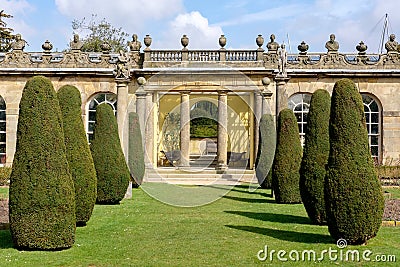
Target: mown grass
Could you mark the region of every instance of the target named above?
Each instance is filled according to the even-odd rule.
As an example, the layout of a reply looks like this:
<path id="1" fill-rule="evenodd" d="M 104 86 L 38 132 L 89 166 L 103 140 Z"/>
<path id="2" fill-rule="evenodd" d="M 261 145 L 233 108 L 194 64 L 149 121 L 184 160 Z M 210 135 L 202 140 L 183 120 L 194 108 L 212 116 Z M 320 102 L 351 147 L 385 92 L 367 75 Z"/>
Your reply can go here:
<path id="1" fill-rule="evenodd" d="M 0 187 L 0 199 L 4 198 L 8 198 L 8 187 Z"/>
<path id="2" fill-rule="evenodd" d="M 260 189 L 250 193 L 247 185 L 234 187 L 226 196 L 210 204 L 193 208 L 183 208 L 166 205 L 152 198 L 141 189 L 134 189 L 132 200 L 125 200 L 118 206 L 96 205 L 93 215 L 86 227 L 77 229 L 75 245 L 71 249 L 53 252 L 29 251 L 19 251 L 13 248 L 10 232 L 6 230 L 0 231 L 0 266 L 290 266 L 307 266 L 311 265 L 324 266 L 396 266 L 396 263 L 354 262 L 330 261 L 327 254 L 323 262 L 294 261 L 284 262 L 278 261 L 275 254 L 274 260 L 258 261 L 256 254 L 267 245 L 269 250 L 284 250 L 289 251 L 315 250 L 318 254 L 330 248 L 338 250 L 329 234 L 326 226 L 311 225 L 302 204 L 290 205 L 277 204 L 269 197 L 270 191 Z M 382 227 L 376 237 L 368 242 L 368 246 L 351 246 L 350 249 L 356 249 L 362 252 L 368 249 L 377 254 L 395 255 L 400 261 L 400 227 Z"/>

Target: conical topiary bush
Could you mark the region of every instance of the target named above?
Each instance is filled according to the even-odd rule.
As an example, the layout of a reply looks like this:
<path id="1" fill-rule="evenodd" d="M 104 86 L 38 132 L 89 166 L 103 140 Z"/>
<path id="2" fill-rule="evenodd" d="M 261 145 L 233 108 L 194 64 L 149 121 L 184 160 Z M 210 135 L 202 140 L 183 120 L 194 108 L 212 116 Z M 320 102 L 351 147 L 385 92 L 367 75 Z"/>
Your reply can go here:
<path id="1" fill-rule="evenodd" d="M 131 175 L 133 179 L 132 183 L 133 187 L 137 187 L 141 185 L 145 173 L 144 152 L 143 153 L 142 137 L 138 115 L 134 111 L 129 114 L 129 146 L 128 163 Z"/>
<path id="2" fill-rule="evenodd" d="M 60 88 L 57 94 L 62 114 L 66 151 L 68 161 L 71 174 L 74 181 L 75 191 L 76 213 L 76 220 L 77 226 L 84 226 L 91 216 L 96 199 L 97 183 L 96 173 L 92 157 L 86 135 L 82 118 L 81 106 L 82 104 L 80 93 L 76 87 L 69 85 L 67 85 Z"/>
<path id="3" fill-rule="evenodd" d="M 329 94 L 326 90 L 320 89 L 314 92 L 311 99 L 307 122 L 307 129 L 305 135 L 305 143 L 300 171 L 300 190 L 302 201 L 309 217 L 314 224 L 326 224 L 326 217 L 324 195 L 324 187 L 326 171 L 325 170 L 329 155 L 329 120 L 331 99 Z"/>
<path id="4" fill-rule="evenodd" d="M 348 79 L 343 79 L 336 82 L 332 96 L 329 128 L 330 140 L 330 148 L 325 185 L 325 198 L 328 227 L 330 234 L 335 240 L 344 239 L 350 244 L 362 244 L 377 234 L 381 224 L 384 205 L 382 190 L 376 173 L 368 142 L 368 135 L 365 123 L 364 109 L 362 99 L 354 83 Z"/>
<path id="5" fill-rule="evenodd" d="M 259 133 L 259 144 L 257 153 L 256 164 L 256 176 L 258 181 L 261 188 L 272 188 L 272 165 L 275 153 L 276 141 L 276 131 L 274 123 L 274 117 L 270 114 L 264 114 L 260 120 Z"/>
<path id="6" fill-rule="evenodd" d="M 272 172 L 272 185 L 275 196 L 276 203 L 300 203 L 301 199 L 299 187 L 299 175 L 302 153 L 302 149 L 299 136 L 299 132 L 296 118 L 292 110 L 288 109 L 284 109 L 279 113 L 277 127 L 277 143 Z"/>
<path id="7" fill-rule="evenodd" d="M 93 138 L 90 147 L 97 175 L 97 203 L 102 204 L 118 204 L 124 197 L 129 184 L 130 175 L 129 170 L 124 157 L 119 138 L 117 121 L 110 105 L 104 103 L 97 106 L 96 111 L 96 122 L 95 122 Z"/>
<path id="8" fill-rule="evenodd" d="M 73 246 L 75 234 L 75 210 L 74 187 L 66 156 L 60 109 L 56 93 L 49 79 L 38 75 L 28 80 L 24 88 L 19 108 L 19 113 L 16 148 L 10 180 L 9 205 L 10 228 L 13 241 L 15 246 L 22 249 L 47 250 L 65 249 Z"/>

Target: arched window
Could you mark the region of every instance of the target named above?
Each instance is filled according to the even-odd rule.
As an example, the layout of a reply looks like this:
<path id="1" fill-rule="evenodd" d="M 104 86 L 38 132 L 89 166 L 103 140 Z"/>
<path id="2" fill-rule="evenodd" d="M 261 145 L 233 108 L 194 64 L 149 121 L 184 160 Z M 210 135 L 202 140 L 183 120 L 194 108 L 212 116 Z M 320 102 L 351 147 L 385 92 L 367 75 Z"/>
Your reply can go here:
<path id="1" fill-rule="evenodd" d="M 297 93 L 299 94 L 295 94 L 290 97 L 288 102 L 288 106 L 294 113 L 297 119 L 298 126 L 300 135 L 301 144 L 304 145 L 306 129 L 307 129 L 307 117 L 308 115 L 311 98 L 312 95 L 307 93 Z"/>
<path id="2" fill-rule="evenodd" d="M 93 137 L 93 131 L 95 122 L 96 114 L 96 108 L 99 104 L 103 103 L 107 103 L 110 104 L 113 109 L 114 113 L 114 115 L 116 115 L 117 107 L 117 95 L 112 93 L 99 93 L 92 97 L 92 98 L 89 103 L 87 116 L 88 120 L 87 125 L 87 133 L 89 142 L 92 142 L 91 141 Z"/>
<path id="3" fill-rule="evenodd" d="M 381 146 L 381 109 L 379 104 L 374 97 L 368 94 L 362 94 L 362 98 L 364 106 L 364 110 L 366 119 L 366 123 L 368 134 L 370 147 L 372 156 L 377 164 L 380 162 Z"/>
<path id="4" fill-rule="evenodd" d="M 3 98 L 3 97 L 0 96 L 0 163 L 1 165 L 6 163 L 6 104 Z"/>

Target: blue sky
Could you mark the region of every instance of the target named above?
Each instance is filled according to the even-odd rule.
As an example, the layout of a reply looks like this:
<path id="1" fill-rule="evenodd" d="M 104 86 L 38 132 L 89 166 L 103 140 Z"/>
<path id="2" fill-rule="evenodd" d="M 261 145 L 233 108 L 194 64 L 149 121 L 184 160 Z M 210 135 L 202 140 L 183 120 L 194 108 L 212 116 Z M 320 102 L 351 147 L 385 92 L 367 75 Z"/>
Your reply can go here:
<path id="1" fill-rule="evenodd" d="M 368 46 L 368 53 L 378 53 L 383 26 L 383 19 L 386 13 L 389 15 L 389 33 L 399 34 L 398 42 L 400 38 L 400 16 L 396 14 L 398 9 L 398 0 L 284 0 L 127 0 L 0 0 L 0 8 L 15 17 L 4 21 L 30 43 L 25 51 L 41 51 L 41 44 L 48 39 L 58 51 L 66 49 L 73 33 L 71 23 L 73 19 L 91 18 L 91 14 L 96 14 L 99 19 L 103 18 L 130 34 L 137 33 L 141 42 L 146 34 L 150 34 L 153 39 L 152 49 L 181 49 L 180 38 L 185 33 L 190 38 L 189 49 L 218 49 L 218 37 L 223 33 L 227 38 L 227 48 L 238 49 L 256 49 L 255 38 L 261 33 L 267 42 L 271 33 L 275 33 L 277 42 L 285 43 L 292 53 L 297 53 L 297 45 L 304 40 L 310 47 L 309 52 L 325 52 L 324 44 L 334 32 L 342 52 L 356 52 L 355 47 L 362 39 Z M 85 32 L 77 32 L 83 37 Z"/>

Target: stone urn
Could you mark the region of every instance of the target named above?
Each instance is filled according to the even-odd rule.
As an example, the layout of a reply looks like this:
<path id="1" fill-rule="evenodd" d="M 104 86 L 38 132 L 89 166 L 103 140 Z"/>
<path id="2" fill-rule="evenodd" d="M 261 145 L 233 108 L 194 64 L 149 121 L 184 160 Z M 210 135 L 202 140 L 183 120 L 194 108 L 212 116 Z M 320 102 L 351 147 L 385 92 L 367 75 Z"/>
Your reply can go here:
<path id="1" fill-rule="evenodd" d="M 223 50 L 225 46 L 227 41 L 225 36 L 223 35 L 221 35 L 219 39 L 219 45 L 220 45 Z"/>
<path id="2" fill-rule="evenodd" d="M 359 53 L 357 54 L 361 55 L 365 55 L 366 53 L 367 47 L 368 49 L 367 44 L 366 46 L 362 40 L 356 47 L 356 48 Z"/>
<path id="3" fill-rule="evenodd" d="M 53 46 L 47 39 L 42 45 L 42 49 L 43 49 L 45 53 L 50 53 L 53 47 Z"/>
<path id="4" fill-rule="evenodd" d="M 187 50 L 187 47 L 189 43 L 189 37 L 188 39 L 187 35 L 183 35 L 181 39 L 181 43 L 183 47 L 183 50 Z"/>
<path id="5" fill-rule="evenodd" d="M 146 35 L 144 38 L 144 43 L 146 46 L 146 50 L 149 50 L 152 42 L 152 37 L 151 39 L 150 35 Z"/>
<path id="6" fill-rule="evenodd" d="M 100 46 L 101 49 L 104 54 L 108 54 L 111 50 L 111 47 L 109 43 L 107 42 L 103 42 Z"/>
<path id="7" fill-rule="evenodd" d="M 256 43 L 260 49 L 262 47 L 264 43 L 264 39 L 260 33 L 256 39 Z"/>
<path id="8" fill-rule="evenodd" d="M 309 46 L 310 45 L 306 44 L 303 40 L 299 46 L 298 44 L 298 50 L 300 51 L 299 54 L 302 55 L 306 55 L 309 48 Z"/>

